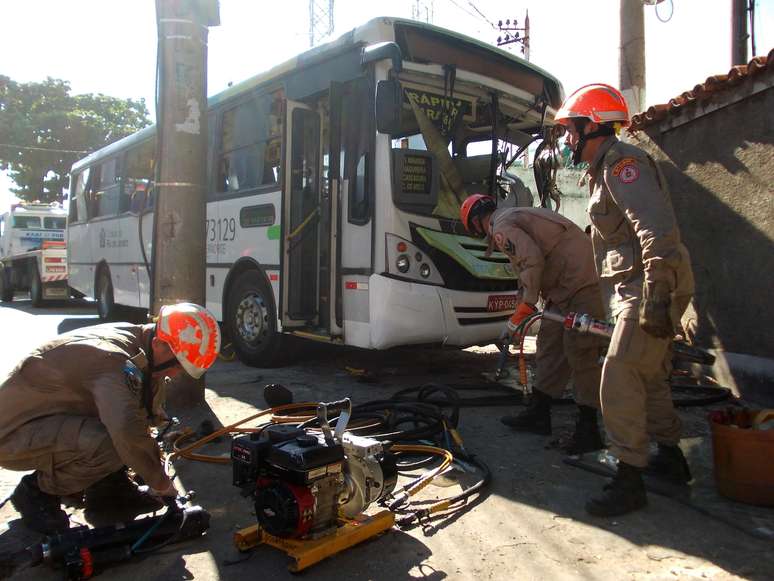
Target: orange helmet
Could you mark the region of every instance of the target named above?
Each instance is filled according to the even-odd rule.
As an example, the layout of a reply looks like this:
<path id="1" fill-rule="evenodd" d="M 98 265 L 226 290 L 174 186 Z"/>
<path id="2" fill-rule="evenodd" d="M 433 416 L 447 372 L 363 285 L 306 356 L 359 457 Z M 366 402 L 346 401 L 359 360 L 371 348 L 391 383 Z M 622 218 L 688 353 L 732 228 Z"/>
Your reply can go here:
<path id="1" fill-rule="evenodd" d="M 484 215 L 495 210 L 497 205 L 494 197 L 482 194 L 473 194 L 466 198 L 460 206 L 460 219 L 467 232 L 475 236 L 483 236 L 484 232 L 479 229 L 472 220 L 477 217 L 480 218 Z"/>
<path id="2" fill-rule="evenodd" d="M 208 310 L 198 305 L 190 303 L 180 303 L 172 305 L 166 305 L 161 307 L 156 327 L 156 337 L 168 345 L 182 366 L 188 374 L 195 378 L 200 378 L 215 361 L 220 349 L 220 330 L 216 319 Z"/>
<path id="3" fill-rule="evenodd" d="M 627 103 L 622 93 L 610 85 L 599 83 L 582 86 L 570 95 L 564 102 L 555 116 L 555 121 L 564 125 L 569 120 L 575 118 L 586 118 L 595 123 L 619 122 L 624 126 L 629 124 L 629 113 Z"/>

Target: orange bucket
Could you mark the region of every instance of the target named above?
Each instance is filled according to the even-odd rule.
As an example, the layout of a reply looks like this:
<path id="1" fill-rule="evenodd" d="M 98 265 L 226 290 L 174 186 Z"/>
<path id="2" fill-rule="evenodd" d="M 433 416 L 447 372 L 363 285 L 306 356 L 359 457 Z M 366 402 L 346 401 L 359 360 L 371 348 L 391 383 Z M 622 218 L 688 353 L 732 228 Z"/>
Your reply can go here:
<path id="1" fill-rule="evenodd" d="M 709 418 L 712 432 L 714 472 L 717 489 L 724 496 L 745 503 L 764 506 L 774 506 L 774 430 L 745 429 L 723 424 L 717 421 L 718 417 L 711 414 Z M 749 410 L 754 414 L 759 410 Z"/>

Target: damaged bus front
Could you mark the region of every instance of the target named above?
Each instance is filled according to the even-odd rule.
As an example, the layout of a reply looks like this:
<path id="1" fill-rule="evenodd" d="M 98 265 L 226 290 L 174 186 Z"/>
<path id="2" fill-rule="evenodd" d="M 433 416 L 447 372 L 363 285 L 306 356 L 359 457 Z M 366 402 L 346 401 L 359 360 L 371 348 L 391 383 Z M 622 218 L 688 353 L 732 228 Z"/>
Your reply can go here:
<path id="1" fill-rule="evenodd" d="M 563 98 L 562 85 L 552 76 L 513 55 L 470 38 L 414 21 L 380 21 L 378 28 L 389 28 L 394 40 L 368 46 L 362 59 L 374 62 L 376 127 L 376 230 L 384 233 L 375 254 L 384 256 L 384 269 L 370 277 L 370 347 L 382 348 L 405 343 L 441 343 L 458 346 L 489 343 L 495 339 L 517 304 L 518 277 L 505 255 L 488 247 L 486 241 L 467 236 L 459 220 L 459 206 L 470 193 L 489 193 L 497 198 L 499 206 L 551 206 L 558 195 L 552 179 L 556 170 L 556 138 L 552 129 L 552 118 Z M 525 170 L 524 154 L 535 153 L 531 170 Z M 529 171 L 530 181 L 520 179 L 513 170 L 518 164 L 521 177 Z"/>

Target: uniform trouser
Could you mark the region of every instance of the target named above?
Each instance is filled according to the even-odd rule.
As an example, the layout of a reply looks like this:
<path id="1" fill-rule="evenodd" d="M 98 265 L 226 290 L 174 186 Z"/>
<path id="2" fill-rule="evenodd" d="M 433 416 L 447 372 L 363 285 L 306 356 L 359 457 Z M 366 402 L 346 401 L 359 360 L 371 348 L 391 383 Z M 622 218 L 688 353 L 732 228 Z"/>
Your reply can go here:
<path id="1" fill-rule="evenodd" d="M 537 336 L 536 355 L 536 389 L 555 398 L 561 397 L 570 378 L 573 378 L 575 399 L 577 404 L 599 409 L 599 398 L 601 367 L 599 362 L 604 341 L 596 336 L 565 330 L 563 324 L 543 319 Z M 587 313 L 596 318 L 605 317 L 599 288 L 594 285 L 580 290 L 565 304 L 559 306 L 564 315 L 569 312 Z M 557 309 L 557 304 L 549 308 Z"/>
<path id="2" fill-rule="evenodd" d="M 632 466 L 643 467 L 647 465 L 650 439 L 663 444 L 674 445 L 680 441 L 681 421 L 673 406 L 669 381 L 672 368 L 672 340 L 653 337 L 639 327 L 637 312 L 632 310 L 618 316 L 602 372 L 601 395 L 602 414 L 607 435 L 611 443 L 611 450 L 620 460 Z"/>
<path id="3" fill-rule="evenodd" d="M 0 441 L 0 467 L 12 470 L 33 470 L 37 472 L 38 484 L 41 490 L 49 494 L 60 496 L 80 493 L 89 486 L 121 468 L 124 464 L 118 455 L 105 427 L 98 419 L 93 417 L 55 415 L 34 420 L 23 425 Z"/>

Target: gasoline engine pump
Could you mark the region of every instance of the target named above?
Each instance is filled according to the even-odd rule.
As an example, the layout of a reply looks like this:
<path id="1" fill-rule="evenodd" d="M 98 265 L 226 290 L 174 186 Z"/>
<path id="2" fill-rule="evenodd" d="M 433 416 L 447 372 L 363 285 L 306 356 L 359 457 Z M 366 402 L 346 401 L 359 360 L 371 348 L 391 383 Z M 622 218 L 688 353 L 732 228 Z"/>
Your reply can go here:
<path id="1" fill-rule="evenodd" d="M 234 439 L 232 445 L 233 484 L 244 489 L 254 500 L 258 526 L 242 531 L 244 547 L 263 542 L 283 549 L 296 559 L 297 571 L 320 559 L 305 562 L 303 556 L 313 549 L 324 556 L 333 554 L 391 527 L 395 517 L 388 511 L 383 511 L 374 517 L 367 517 L 361 513 L 370 505 L 387 496 L 394 490 L 398 476 L 395 455 L 383 449 L 382 443 L 370 438 L 357 436 L 345 431 L 351 412 L 351 401 L 347 399 L 336 402 L 318 404 L 316 419 L 320 429 L 284 424 L 271 424 L 259 432 Z M 328 414 L 340 413 L 333 429 L 329 425 Z"/>

